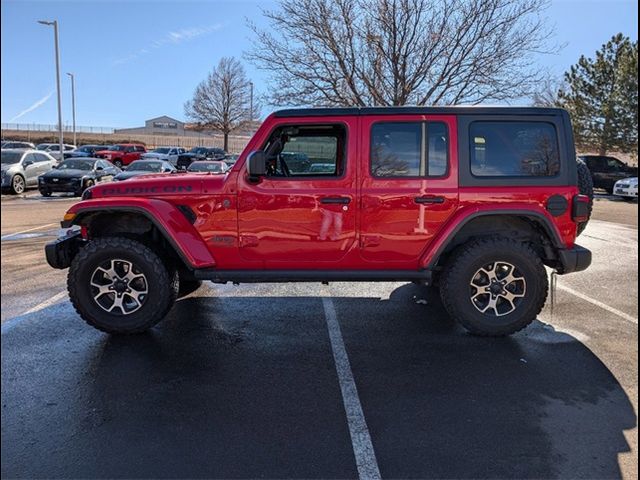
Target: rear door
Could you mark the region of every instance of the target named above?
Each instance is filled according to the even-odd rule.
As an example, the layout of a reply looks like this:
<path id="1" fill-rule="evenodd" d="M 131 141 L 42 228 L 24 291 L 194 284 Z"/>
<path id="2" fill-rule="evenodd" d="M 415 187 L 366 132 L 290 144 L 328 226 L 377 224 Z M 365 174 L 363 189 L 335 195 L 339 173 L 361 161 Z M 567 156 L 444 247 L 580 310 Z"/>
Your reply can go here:
<path id="1" fill-rule="evenodd" d="M 450 115 L 428 116 L 363 116 L 361 126 L 361 148 L 362 152 L 360 166 L 361 190 L 361 207 L 360 250 L 363 260 L 387 268 L 410 269 L 417 268 L 422 253 L 443 224 L 454 212 L 458 204 L 456 118 Z"/>
<path id="2" fill-rule="evenodd" d="M 336 121 L 289 123 L 274 127 L 262 145 L 267 155 L 268 175 L 255 183 L 249 180 L 245 167 L 238 179 L 238 221 L 240 241 L 240 254 L 245 260 L 263 261 L 266 268 L 334 268 L 356 245 L 356 215 L 357 211 L 356 180 L 357 163 L 355 138 L 357 117 L 339 117 Z M 316 173 L 311 166 L 332 164 L 333 168 Z"/>

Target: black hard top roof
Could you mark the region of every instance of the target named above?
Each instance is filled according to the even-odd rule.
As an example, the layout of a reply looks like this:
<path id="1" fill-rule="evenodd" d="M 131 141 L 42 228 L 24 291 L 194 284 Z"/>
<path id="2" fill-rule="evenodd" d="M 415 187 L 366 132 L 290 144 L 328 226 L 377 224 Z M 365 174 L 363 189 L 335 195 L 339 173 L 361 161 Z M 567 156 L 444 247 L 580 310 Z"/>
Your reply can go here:
<path id="1" fill-rule="evenodd" d="M 273 112 L 275 117 L 333 116 L 354 116 L 377 115 L 443 115 L 447 114 L 464 115 L 548 115 L 561 115 L 565 110 L 558 108 L 524 107 L 484 106 L 449 106 L 435 107 L 403 106 L 401 107 L 349 107 L 327 108 L 314 108 L 284 109 Z"/>

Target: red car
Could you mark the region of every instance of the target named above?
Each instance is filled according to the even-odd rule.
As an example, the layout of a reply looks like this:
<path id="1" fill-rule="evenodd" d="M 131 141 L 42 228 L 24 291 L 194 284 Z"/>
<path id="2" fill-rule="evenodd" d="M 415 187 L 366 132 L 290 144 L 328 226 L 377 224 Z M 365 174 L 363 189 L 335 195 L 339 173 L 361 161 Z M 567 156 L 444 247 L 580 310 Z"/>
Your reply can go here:
<path id="1" fill-rule="evenodd" d="M 142 154 L 146 153 L 147 151 L 144 145 L 138 144 L 116 144 L 107 149 L 94 152 L 94 157 L 106 159 L 119 168 L 121 168 L 128 165 L 134 161 L 140 159 Z"/>
<path id="2" fill-rule="evenodd" d="M 68 269 L 69 296 L 77 311 L 92 326 L 111 333 L 135 333 L 151 328 L 167 314 L 176 297 L 198 288 L 200 282 L 405 281 L 438 286 L 447 312 L 473 334 L 498 336 L 514 333 L 530 324 L 544 306 L 549 286 L 545 265 L 564 275 L 589 267 L 592 253 L 574 243 L 590 216 L 592 190 L 588 170 L 576 158 L 569 115 L 562 109 L 512 108 L 395 108 L 288 109 L 269 115 L 226 176 L 194 174 L 150 176 L 121 183 L 94 186 L 66 213 L 62 227 L 76 227 L 75 232 L 45 247 L 50 266 Z"/>

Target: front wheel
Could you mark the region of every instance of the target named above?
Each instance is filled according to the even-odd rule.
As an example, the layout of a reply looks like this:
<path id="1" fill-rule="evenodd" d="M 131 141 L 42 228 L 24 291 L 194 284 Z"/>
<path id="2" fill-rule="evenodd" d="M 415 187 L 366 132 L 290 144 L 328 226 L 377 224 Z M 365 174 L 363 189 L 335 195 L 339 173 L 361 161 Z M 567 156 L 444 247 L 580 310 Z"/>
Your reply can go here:
<path id="1" fill-rule="evenodd" d="M 442 301 L 448 313 L 471 333 L 483 336 L 503 336 L 512 334 L 528 326 L 542 310 L 548 294 L 548 279 L 542 261 L 530 245 L 513 240 L 495 237 L 473 240 L 459 248 L 452 256 L 441 278 L 440 289 Z"/>
<path id="2" fill-rule="evenodd" d="M 107 333 L 120 334 L 140 333 L 152 327 L 165 317 L 175 301 L 178 289 L 178 276 L 167 269 L 158 255 L 148 247 L 134 240 L 118 237 L 106 237 L 93 240 L 80 250 L 72 262 L 68 274 L 68 288 L 70 299 L 76 310 L 85 321 L 92 326 Z"/>
<path id="3" fill-rule="evenodd" d="M 113 163 L 116 167 L 121 169 L 123 165 L 123 164 L 122 160 L 118 159 L 116 159 Z"/>
<path id="4" fill-rule="evenodd" d="M 19 194 L 17 195 L 24 193 L 26 186 L 25 178 L 18 174 L 12 178 L 11 185 L 11 189 L 14 194 Z"/>

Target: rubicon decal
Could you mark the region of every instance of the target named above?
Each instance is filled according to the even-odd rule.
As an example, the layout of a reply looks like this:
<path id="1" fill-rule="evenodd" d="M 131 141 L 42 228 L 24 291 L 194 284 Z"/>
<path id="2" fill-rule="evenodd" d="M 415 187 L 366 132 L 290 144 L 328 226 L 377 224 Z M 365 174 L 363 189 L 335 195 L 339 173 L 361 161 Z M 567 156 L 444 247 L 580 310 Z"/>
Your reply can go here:
<path id="1" fill-rule="evenodd" d="M 102 189 L 102 194 L 105 196 L 112 196 L 135 195 L 146 194 L 169 193 L 184 193 L 191 192 L 194 188 L 190 185 L 170 185 L 166 186 L 150 186 L 112 187 Z"/>

